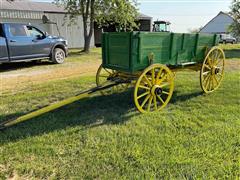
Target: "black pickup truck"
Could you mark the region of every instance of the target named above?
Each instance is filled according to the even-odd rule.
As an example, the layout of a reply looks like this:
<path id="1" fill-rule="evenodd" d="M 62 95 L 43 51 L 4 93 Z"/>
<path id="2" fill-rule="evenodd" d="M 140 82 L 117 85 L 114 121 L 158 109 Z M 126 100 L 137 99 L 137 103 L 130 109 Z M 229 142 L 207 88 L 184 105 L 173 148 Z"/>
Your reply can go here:
<path id="1" fill-rule="evenodd" d="M 14 23 L 0 23 L 0 64 L 6 62 L 32 61 L 35 60 L 48 59 L 54 63 L 60 64 L 64 62 L 65 58 L 68 53 L 67 42 L 64 38 L 49 35 L 43 32 L 37 28 L 31 25 Z"/>

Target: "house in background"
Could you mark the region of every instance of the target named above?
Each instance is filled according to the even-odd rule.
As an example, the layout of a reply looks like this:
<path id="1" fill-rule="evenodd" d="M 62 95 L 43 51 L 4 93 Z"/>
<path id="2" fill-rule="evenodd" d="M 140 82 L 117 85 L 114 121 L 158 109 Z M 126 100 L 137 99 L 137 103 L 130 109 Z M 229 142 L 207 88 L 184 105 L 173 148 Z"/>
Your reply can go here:
<path id="1" fill-rule="evenodd" d="M 64 18 L 67 13 L 64 8 L 51 3 L 43 2 L 35 2 L 24 0 L 18 0 L 12 1 L 0 0 L 0 22 L 8 22 L 25 23 L 29 23 L 37 27 L 43 31 L 47 32 L 52 35 L 59 35 L 63 37 L 68 40 L 69 48 L 80 48 L 84 46 L 84 35 L 83 30 L 82 19 L 79 15 L 76 25 L 68 26 L 69 21 L 64 22 Z M 94 46 L 94 38 L 92 38 L 91 46 Z"/>
<path id="2" fill-rule="evenodd" d="M 222 12 L 220 12 L 220 13 L 205 25 L 200 31 L 200 33 L 211 33 L 222 34 L 226 34 L 228 33 L 228 29 L 230 25 L 234 22 L 234 20 L 229 14 Z"/>

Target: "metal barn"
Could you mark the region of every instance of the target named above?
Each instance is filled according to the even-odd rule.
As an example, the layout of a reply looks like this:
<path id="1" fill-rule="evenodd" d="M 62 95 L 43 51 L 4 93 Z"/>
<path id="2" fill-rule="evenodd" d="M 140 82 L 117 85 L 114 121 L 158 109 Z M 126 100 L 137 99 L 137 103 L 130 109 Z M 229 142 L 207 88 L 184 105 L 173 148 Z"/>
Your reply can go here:
<path id="1" fill-rule="evenodd" d="M 68 26 L 69 22 L 68 19 L 66 22 L 64 19 L 66 15 L 66 12 L 63 7 L 58 6 L 54 4 L 45 2 L 34 2 L 22 0 L 9 1 L 5 0 L 0 0 L 0 22 L 9 22 L 26 23 L 30 23 L 38 27 L 42 30 L 47 32 L 52 35 L 59 35 L 63 37 L 68 40 L 69 48 L 80 48 L 84 46 L 84 39 L 83 32 L 82 17 L 78 17 L 76 25 Z M 91 46 L 94 46 L 94 36 L 92 39 Z M 47 18 L 48 22 L 43 21 L 43 17 Z"/>

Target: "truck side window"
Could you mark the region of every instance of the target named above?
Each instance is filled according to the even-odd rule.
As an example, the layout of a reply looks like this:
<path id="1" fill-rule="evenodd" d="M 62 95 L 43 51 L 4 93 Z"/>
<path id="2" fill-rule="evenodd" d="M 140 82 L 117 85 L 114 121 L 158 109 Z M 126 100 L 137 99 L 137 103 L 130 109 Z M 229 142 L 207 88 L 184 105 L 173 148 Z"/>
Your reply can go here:
<path id="1" fill-rule="evenodd" d="M 25 25 L 17 24 L 10 24 L 10 32 L 12 36 L 23 36 L 23 37 L 27 36 L 27 32 L 26 29 L 27 29 Z"/>
<path id="2" fill-rule="evenodd" d="M 34 37 L 32 38 L 42 39 L 44 37 L 44 33 L 39 30 L 36 28 L 31 26 L 27 26 L 29 36 Z"/>
<path id="3" fill-rule="evenodd" d="M 3 29 L 1 23 L 0 26 L 0 37 L 4 37 Z"/>

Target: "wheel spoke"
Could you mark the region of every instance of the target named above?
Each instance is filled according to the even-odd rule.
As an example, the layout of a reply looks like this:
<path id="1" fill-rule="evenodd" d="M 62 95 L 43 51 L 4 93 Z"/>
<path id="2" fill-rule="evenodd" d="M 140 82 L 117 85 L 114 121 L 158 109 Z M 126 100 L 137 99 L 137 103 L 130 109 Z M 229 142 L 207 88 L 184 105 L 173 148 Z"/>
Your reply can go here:
<path id="1" fill-rule="evenodd" d="M 216 86 L 215 87 L 213 75 L 212 77 L 212 90 L 214 90 Z"/>
<path id="2" fill-rule="evenodd" d="M 211 70 L 211 67 L 206 64 L 204 64 L 204 68 L 205 67 L 210 70 Z"/>
<path id="3" fill-rule="evenodd" d="M 220 76 L 221 79 L 223 77 L 222 74 L 219 73 L 215 75 Z"/>
<path id="4" fill-rule="evenodd" d="M 152 71 L 152 84 L 155 84 L 155 68 L 153 68 Z"/>
<path id="5" fill-rule="evenodd" d="M 113 73 L 108 70 L 109 69 L 103 68 L 107 73 L 111 75 Z"/>
<path id="6" fill-rule="evenodd" d="M 161 76 L 163 69 L 160 69 L 157 75 L 156 80 L 156 84 L 158 84 L 158 82 Z"/>
<path id="7" fill-rule="evenodd" d="M 164 94 L 169 95 L 171 93 L 164 91 L 161 92 Z"/>
<path id="8" fill-rule="evenodd" d="M 209 83 L 209 89 L 211 92 L 212 88 L 212 76 L 210 76 Z"/>
<path id="9" fill-rule="evenodd" d="M 139 88 L 143 89 L 150 90 L 150 88 L 145 86 L 139 85 Z"/>
<path id="10" fill-rule="evenodd" d="M 207 71 L 203 73 L 204 76 L 209 74 L 210 72 L 211 71 Z"/>
<path id="11" fill-rule="evenodd" d="M 157 109 L 157 100 L 155 95 L 154 97 L 154 107 L 156 111 Z"/>
<path id="12" fill-rule="evenodd" d="M 171 84 L 167 83 L 166 83 L 159 86 L 162 88 L 165 87 Z"/>
<path id="13" fill-rule="evenodd" d="M 150 112 L 151 106 L 153 100 L 153 96 L 151 96 L 149 100 L 148 107 L 147 111 L 148 109 L 148 112 Z"/>
<path id="14" fill-rule="evenodd" d="M 149 94 L 148 93 L 147 97 L 146 97 L 141 105 L 141 108 L 143 108 L 143 107 L 147 102 L 151 95 Z"/>
<path id="15" fill-rule="evenodd" d="M 163 105 L 164 103 L 164 102 L 162 98 L 158 95 L 157 94 L 157 98 L 162 102 Z"/>
<path id="16" fill-rule="evenodd" d="M 207 79 L 209 79 L 210 74 L 209 74 L 204 78 L 203 83 L 205 83 Z"/>
<path id="17" fill-rule="evenodd" d="M 146 75 L 142 76 L 144 77 L 148 85 L 151 87 L 152 85 L 148 78 L 147 79 Z"/>
<path id="18" fill-rule="evenodd" d="M 160 79 L 159 80 L 157 84 L 159 85 L 166 80 L 167 75 L 165 73 L 164 76 Z"/>
<path id="19" fill-rule="evenodd" d="M 217 87 L 219 83 L 215 75 L 213 75 L 213 79 L 215 80 Z"/>
<path id="20" fill-rule="evenodd" d="M 220 64 L 223 60 L 224 59 L 219 59 L 215 65 L 216 66 Z"/>
<path id="21" fill-rule="evenodd" d="M 208 90 L 210 82 L 211 75 L 210 74 L 208 78 L 207 78 L 205 86 L 207 90 Z"/>
<path id="22" fill-rule="evenodd" d="M 212 65 L 210 57 L 209 58 L 208 56 L 207 61 L 210 67 L 212 67 Z"/>
<path id="23" fill-rule="evenodd" d="M 139 99 L 149 94 L 151 92 L 147 91 L 149 92 L 146 92 L 137 97 L 137 99 Z"/>

